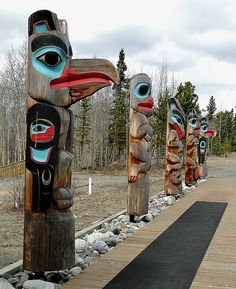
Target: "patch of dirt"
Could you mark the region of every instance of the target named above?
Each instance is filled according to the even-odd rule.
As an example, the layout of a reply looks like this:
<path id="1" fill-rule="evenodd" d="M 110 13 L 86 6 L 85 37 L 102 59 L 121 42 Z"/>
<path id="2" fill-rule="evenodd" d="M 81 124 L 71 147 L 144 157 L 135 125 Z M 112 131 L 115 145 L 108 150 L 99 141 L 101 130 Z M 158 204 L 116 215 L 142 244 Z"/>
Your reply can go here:
<path id="1" fill-rule="evenodd" d="M 73 172 L 73 179 L 72 184 L 76 189 L 76 193 L 74 197 L 74 204 L 71 209 L 74 214 L 76 231 L 78 231 L 84 228 L 126 208 L 127 184 L 127 174 L 125 169 L 109 168 L 99 171 L 83 171 Z M 0 181 L 0 242 L 0 269 L 22 258 L 23 250 L 23 227 L 24 217 L 22 209 L 13 209 L 13 202 L 9 200 L 10 195 L 6 192 L 10 189 L 16 178 L 1 178 Z M 163 170 L 152 168 L 150 172 L 150 196 L 156 195 L 158 193 L 163 190 L 163 185 L 164 181 L 163 174 Z M 88 195 L 88 180 L 90 176 L 92 179 L 92 194 Z"/>

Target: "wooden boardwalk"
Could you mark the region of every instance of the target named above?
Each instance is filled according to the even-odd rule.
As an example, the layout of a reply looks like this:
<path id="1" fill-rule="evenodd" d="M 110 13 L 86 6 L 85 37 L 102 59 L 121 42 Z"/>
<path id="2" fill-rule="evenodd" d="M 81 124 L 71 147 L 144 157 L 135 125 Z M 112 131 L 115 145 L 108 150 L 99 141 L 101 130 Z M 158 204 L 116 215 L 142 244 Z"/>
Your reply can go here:
<path id="1" fill-rule="evenodd" d="M 208 288 L 219 289 L 226 288 L 231 289 L 236 288 L 236 179 L 216 178 L 210 178 L 191 193 L 176 203 L 159 217 L 154 219 L 148 224 L 126 240 L 121 243 L 108 253 L 102 257 L 94 264 L 90 266 L 62 287 L 64 289 L 101 289 L 111 280 L 155 239 L 164 231 L 194 203 L 197 201 L 218 202 L 227 202 L 228 205 L 220 223 L 190 288 L 193 289 L 204 289 Z M 132 289 L 127 285 L 127 289 Z"/>

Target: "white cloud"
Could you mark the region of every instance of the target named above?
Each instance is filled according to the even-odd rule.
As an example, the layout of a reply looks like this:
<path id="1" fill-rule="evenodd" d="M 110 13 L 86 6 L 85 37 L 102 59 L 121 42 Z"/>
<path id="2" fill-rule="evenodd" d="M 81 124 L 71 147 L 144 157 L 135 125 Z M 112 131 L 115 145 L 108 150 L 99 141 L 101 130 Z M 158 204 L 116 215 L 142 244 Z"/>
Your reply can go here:
<path id="1" fill-rule="evenodd" d="M 20 44 L 27 35 L 27 19 L 30 14 L 39 9 L 49 9 L 56 13 L 59 17 L 67 20 L 69 28 L 69 34 L 75 56 L 84 57 L 105 57 L 116 63 L 118 59 L 119 50 L 124 47 L 126 54 L 126 61 L 131 72 L 142 72 L 153 73 L 159 70 L 163 60 L 167 62 L 169 73 L 175 72 L 175 78 L 180 82 L 191 81 L 196 87 L 196 91 L 199 96 L 200 104 L 202 108 L 207 105 L 211 95 L 215 96 L 217 107 L 228 109 L 235 106 L 236 87 L 235 87 L 236 59 L 235 49 L 236 43 L 236 19 L 235 15 L 236 7 L 236 0 L 207 0 L 203 1 L 195 0 L 156 0 L 140 1 L 122 0 L 118 1 L 102 0 L 98 1 L 92 0 L 75 2 L 71 1 L 41 0 L 40 2 L 27 0 L 18 1 L 14 0 L 8 0 L 2 5 L 0 15 L 0 34 L 1 38 L 0 55 L 1 60 L 8 49 L 16 45 Z"/>

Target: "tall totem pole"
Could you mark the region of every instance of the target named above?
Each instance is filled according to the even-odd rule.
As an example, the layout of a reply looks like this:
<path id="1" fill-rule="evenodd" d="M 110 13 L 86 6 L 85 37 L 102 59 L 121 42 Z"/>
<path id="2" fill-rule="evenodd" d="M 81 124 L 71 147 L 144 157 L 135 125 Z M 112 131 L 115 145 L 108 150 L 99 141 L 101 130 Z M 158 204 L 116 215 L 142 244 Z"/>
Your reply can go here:
<path id="1" fill-rule="evenodd" d="M 151 80 L 145 73 L 136 74 L 131 80 L 130 87 L 130 124 L 129 147 L 128 170 L 128 197 L 127 212 L 130 216 L 130 220 L 134 222 L 134 217 L 148 213 L 149 193 L 149 178 L 148 171 L 151 166 L 151 158 L 148 149 L 152 134 L 152 128 L 149 123 L 149 118 L 153 113 L 153 99 L 151 96 Z"/>
<path id="2" fill-rule="evenodd" d="M 72 59 L 72 49 L 67 34 L 67 25 L 65 20 L 58 20 L 57 15 L 47 10 L 41 10 L 34 13 L 29 17 L 28 36 L 28 73 L 27 124 L 25 202 L 24 247 L 23 268 L 29 271 L 38 272 L 68 268 L 74 265 L 74 220 L 70 208 L 73 203 L 73 192 L 71 188 L 71 174 L 73 135 L 72 111 L 68 108 L 74 103 L 90 95 L 100 89 L 111 84 L 111 80 L 117 82 L 117 71 L 109 61 L 101 59 Z"/>
<path id="3" fill-rule="evenodd" d="M 182 194 L 182 176 L 180 171 L 183 166 L 183 161 L 182 152 L 184 146 L 182 140 L 185 134 L 184 123 L 184 112 L 178 99 L 174 97 L 168 98 L 168 110 L 167 121 L 166 158 L 165 180 L 164 191 L 166 195 L 177 195 Z"/>
<path id="4" fill-rule="evenodd" d="M 209 127 L 208 123 L 205 117 L 202 117 L 200 121 L 200 132 L 198 148 L 198 166 L 199 178 L 201 179 L 205 179 L 207 175 L 207 169 L 206 158 L 208 147 L 208 138 L 213 137 L 215 137 L 217 133 L 217 131 L 208 129 Z"/>
<path id="5" fill-rule="evenodd" d="M 186 148 L 185 169 L 185 183 L 187 186 L 191 186 L 195 184 L 196 184 L 198 177 L 198 164 L 197 159 L 198 145 L 198 141 L 200 125 L 195 111 L 194 109 L 193 109 L 188 112 L 187 119 L 186 140 Z"/>

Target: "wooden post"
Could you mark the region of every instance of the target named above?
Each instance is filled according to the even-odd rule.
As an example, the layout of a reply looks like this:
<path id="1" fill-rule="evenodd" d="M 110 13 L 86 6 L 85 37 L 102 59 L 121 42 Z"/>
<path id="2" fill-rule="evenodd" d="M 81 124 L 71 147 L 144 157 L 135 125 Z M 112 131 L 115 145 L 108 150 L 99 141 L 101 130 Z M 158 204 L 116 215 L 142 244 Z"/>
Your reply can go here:
<path id="1" fill-rule="evenodd" d="M 197 169 L 198 167 L 197 158 L 198 138 L 200 126 L 196 113 L 194 109 L 192 109 L 188 112 L 187 119 L 186 140 L 186 147 L 185 168 L 185 183 L 187 186 L 191 186 L 196 184 L 198 176 Z"/>
<path id="2" fill-rule="evenodd" d="M 206 118 L 204 116 L 200 121 L 200 132 L 198 148 L 198 166 L 199 178 L 201 179 L 205 179 L 207 176 L 207 169 L 206 158 L 208 146 L 208 138 L 213 137 L 215 137 L 217 133 L 217 131 L 208 129 L 209 126 Z"/>
<path id="3" fill-rule="evenodd" d="M 29 18 L 28 63 L 27 135 L 26 151 L 25 198 L 24 246 L 23 269 L 35 272 L 39 272 L 69 268 L 75 264 L 74 237 L 74 219 L 70 209 L 73 203 L 73 192 L 71 188 L 71 173 L 73 137 L 73 120 L 72 113 L 68 106 L 102 88 L 111 84 L 111 80 L 117 82 L 117 73 L 115 68 L 109 61 L 101 59 L 94 59 L 72 60 L 72 51 L 67 34 L 67 25 L 65 20 L 59 21 L 56 14 L 46 10 L 41 10 L 32 14 Z"/>
<path id="4" fill-rule="evenodd" d="M 151 96 L 151 82 L 149 77 L 144 72 L 136 75 L 131 79 L 130 88 L 130 123 L 129 146 L 128 171 L 128 191 L 127 212 L 131 217 L 131 221 L 134 221 L 134 216 L 142 215 L 148 213 L 149 191 L 149 180 L 148 171 L 151 166 L 151 160 L 148 149 L 152 134 L 152 128 L 149 124 L 149 118 L 153 113 L 153 99 Z"/>
<path id="5" fill-rule="evenodd" d="M 167 132 L 166 159 L 165 180 L 164 191 L 166 195 L 175 195 L 182 194 L 182 180 L 181 169 L 183 166 L 183 160 L 182 156 L 183 146 L 182 140 L 185 134 L 184 123 L 184 112 L 178 99 L 173 97 L 168 99 L 168 104 L 167 111 L 168 109 L 167 122 Z"/>

